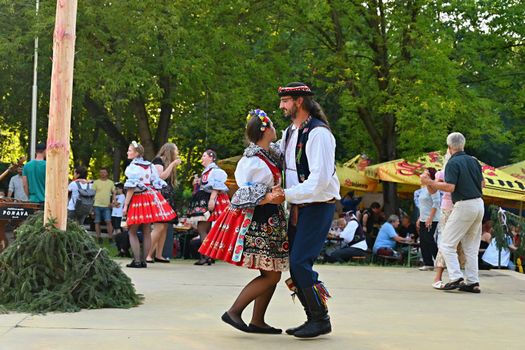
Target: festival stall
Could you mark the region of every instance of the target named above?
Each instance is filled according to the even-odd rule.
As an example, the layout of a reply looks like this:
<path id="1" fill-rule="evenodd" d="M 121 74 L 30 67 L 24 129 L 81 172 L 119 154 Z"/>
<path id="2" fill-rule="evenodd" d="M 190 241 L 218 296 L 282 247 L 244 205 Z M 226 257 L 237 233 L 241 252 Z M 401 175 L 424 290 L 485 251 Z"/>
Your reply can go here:
<path id="1" fill-rule="evenodd" d="M 373 179 L 392 182 L 407 185 L 407 187 L 400 187 L 397 192 L 402 192 L 406 190 L 414 190 L 420 187 L 420 176 L 425 168 L 432 167 L 438 169 L 442 169 L 443 157 L 440 152 L 430 152 L 413 161 L 403 159 L 399 159 L 367 167 L 365 171 L 366 176 Z M 479 161 L 482 168 L 485 184 L 483 191 L 485 201 L 494 204 L 502 206 L 519 208 L 525 200 L 525 183 L 501 170 Z"/>
<path id="2" fill-rule="evenodd" d="M 500 170 L 523 181 L 525 181 L 525 161 L 520 162 L 508 165 L 498 168 Z"/>

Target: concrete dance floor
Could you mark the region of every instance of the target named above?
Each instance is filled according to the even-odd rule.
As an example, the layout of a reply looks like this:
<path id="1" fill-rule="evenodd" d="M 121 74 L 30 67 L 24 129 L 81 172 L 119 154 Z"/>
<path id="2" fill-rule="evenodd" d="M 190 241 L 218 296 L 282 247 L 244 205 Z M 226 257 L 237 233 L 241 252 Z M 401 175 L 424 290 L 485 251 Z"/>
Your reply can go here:
<path id="1" fill-rule="evenodd" d="M 0 315 L 0 350 L 25 349 L 218 349 L 426 349 L 522 349 L 524 344 L 525 316 L 525 275 L 507 271 L 485 271 L 481 273 L 481 294 L 436 291 L 431 288 L 433 272 L 420 272 L 416 268 L 322 265 L 317 268 L 333 296 L 329 303 L 333 332 L 329 335 L 309 340 L 300 340 L 287 335 L 258 335 L 242 333 L 223 323 L 219 317 L 230 305 L 245 283 L 255 276 L 256 272 L 220 263 L 210 266 L 193 266 L 191 261 L 177 261 L 170 264 L 155 264 L 146 269 L 123 269 L 134 281 L 138 291 L 146 296 L 144 305 L 128 310 L 112 309 L 88 310 L 77 313 L 37 315 L 15 314 Z M 299 303 L 293 304 L 285 285 L 280 282 L 267 314 L 267 322 L 275 327 L 284 328 L 297 325 L 305 320 Z M 245 310 L 244 319 L 248 323 L 251 310 Z M 119 260 L 122 265 L 129 261 Z"/>

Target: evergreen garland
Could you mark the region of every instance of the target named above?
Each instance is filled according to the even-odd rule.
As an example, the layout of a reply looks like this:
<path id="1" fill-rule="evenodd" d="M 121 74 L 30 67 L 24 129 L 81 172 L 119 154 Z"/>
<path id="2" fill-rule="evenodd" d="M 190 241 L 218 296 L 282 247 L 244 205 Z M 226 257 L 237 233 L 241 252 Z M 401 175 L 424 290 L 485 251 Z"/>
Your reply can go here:
<path id="1" fill-rule="evenodd" d="M 525 222 L 522 217 L 511 213 L 495 206 L 490 206 L 491 218 L 493 222 L 493 235 L 496 240 L 496 247 L 499 249 L 508 249 L 508 240 L 513 238 L 510 228 L 514 226 L 519 229 L 520 237 L 518 246 L 517 244 L 517 249 L 514 253 L 515 257 L 525 256 L 525 241 L 524 237 L 525 229 Z"/>
<path id="2" fill-rule="evenodd" d="M 118 264 L 111 260 L 106 250 L 98 247 L 93 238 L 76 222 L 68 221 L 66 232 L 58 230 L 50 223 L 43 225 L 43 213 L 38 213 L 29 218 L 16 231 L 16 239 L 0 256 L 0 313 L 9 310 L 21 312 L 42 313 L 54 311 L 65 312 L 76 312 L 83 308 L 89 309 L 102 308 L 128 308 L 136 306 L 141 303 L 143 296 L 137 295 L 129 277 L 122 272 Z"/>

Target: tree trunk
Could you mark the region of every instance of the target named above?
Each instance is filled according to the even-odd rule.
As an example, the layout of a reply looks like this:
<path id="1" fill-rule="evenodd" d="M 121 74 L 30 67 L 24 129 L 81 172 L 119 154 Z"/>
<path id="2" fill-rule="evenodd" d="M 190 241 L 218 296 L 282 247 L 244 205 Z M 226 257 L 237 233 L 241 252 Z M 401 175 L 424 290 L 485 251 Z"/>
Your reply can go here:
<path id="1" fill-rule="evenodd" d="M 115 125 L 110 119 L 104 107 L 100 105 L 95 101 L 88 95 L 86 94 L 83 102 L 84 106 L 88 112 L 94 119 L 96 123 L 97 127 L 103 129 L 110 139 L 114 141 L 116 147 L 126 149 L 129 145 L 129 141 L 123 135 L 118 125 Z"/>
<path id="2" fill-rule="evenodd" d="M 131 104 L 134 114 L 137 120 L 138 126 L 138 131 L 140 138 L 140 142 L 144 148 L 145 153 L 144 155 L 145 159 L 152 160 L 156 153 L 154 142 L 151 131 L 149 125 L 149 116 L 142 98 L 136 98 Z"/>
<path id="3" fill-rule="evenodd" d="M 113 180 L 115 182 L 119 182 L 120 180 L 121 165 L 122 157 L 122 150 L 118 147 L 114 147 L 113 150 L 113 158 L 112 156 L 113 162 L 112 168 Z"/>
<path id="4" fill-rule="evenodd" d="M 155 136 L 155 147 L 157 151 L 168 141 L 168 136 L 171 119 L 172 112 L 173 108 L 170 97 L 171 94 L 170 77 L 161 77 L 159 82 L 160 86 L 163 90 L 163 96 L 161 101 L 159 122 L 157 128 Z"/>
<path id="5" fill-rule="evenodd" d="M 70 132 L 73 78 L 76 26 L 77 0 L 57 0 L 56 19 L 54 35 L 53 54 L 48 132 L 47 145 L 46 186 L 44 213 L 44 222 L 49 223 L 51 219 L 59 230 L 65 231 L 67 226 L 68 176 L 69 151 L 70 147 L 69 142 Z"/>

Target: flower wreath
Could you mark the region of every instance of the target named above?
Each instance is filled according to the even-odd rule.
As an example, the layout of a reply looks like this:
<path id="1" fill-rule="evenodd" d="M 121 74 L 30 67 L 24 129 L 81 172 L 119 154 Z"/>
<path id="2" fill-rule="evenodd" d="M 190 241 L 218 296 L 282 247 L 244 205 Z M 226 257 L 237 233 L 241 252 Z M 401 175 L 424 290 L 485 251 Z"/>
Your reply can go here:
<path id="1" fill-rule="evenodd" d="M 260 129 L 263 133 L 265 131 L 267 127 L 271 124 L 271 122 L 267 115 L 263 110 L 259 109 L 254 109 L 256 110 L 251 110 L 247 116 L 246 120 L 247 120 L 248 123 L 252 117 L 258 117 L 260 120 L 262 125 Z"/>

